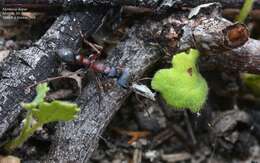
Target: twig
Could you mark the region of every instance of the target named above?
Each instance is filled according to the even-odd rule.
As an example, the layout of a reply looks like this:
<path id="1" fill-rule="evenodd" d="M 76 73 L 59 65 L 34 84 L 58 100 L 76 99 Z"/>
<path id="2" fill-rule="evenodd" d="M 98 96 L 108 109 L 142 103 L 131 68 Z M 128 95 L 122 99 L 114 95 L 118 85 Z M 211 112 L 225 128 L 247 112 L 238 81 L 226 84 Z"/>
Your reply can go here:
<path id="1" fill-rule="evenodd" d="M 186 109 L 184 112 L 184 114 L 185 120 L 189 134 L 191 137 L 191 139 L 193 143 L 193 145 L 196 145 L 197 143 L 197 141 L 192 128 L 189 117 Z"/>
<path id="2" fill-rule="evenodd" d="M 29 90 L 33 87 L 37 86 L 38 84 L 52 81 L 59 79 L 62 79 L 70 77 L 76 74 L 78 74 L 78 72 L 73 72 L 62 76 L 52 77 L 39 81 L 38 81 L 35 83 L 30 85 L 25 89 L 28 90 Z"/>

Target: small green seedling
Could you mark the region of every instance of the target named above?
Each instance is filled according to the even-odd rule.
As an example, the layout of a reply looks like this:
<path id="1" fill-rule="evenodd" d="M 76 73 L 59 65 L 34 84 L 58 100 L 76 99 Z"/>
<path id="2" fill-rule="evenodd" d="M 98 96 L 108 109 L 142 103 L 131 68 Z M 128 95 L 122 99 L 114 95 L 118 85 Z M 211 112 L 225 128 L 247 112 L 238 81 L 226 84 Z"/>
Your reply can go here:
<path id="1" fill-rule="evenodd" d="M 247 73 L 243 73 L 242 75 L 241 73 L 241 77 L 244 83 L 256 97 L 260 97 L 260 75 L 251 74 Z"/>
<path id="2" fill-rule="evenodd" d="M 159 70 L 154 76 L 151 83 L 152 88 L 157 91 L 161 93 L 162 97 L 165 99 L 166 103 L 173 107 L 177 109 L 182 109 L 187 108 L 194 112 L 199 112 L 205 102 L 207 98 L 208 91 L 208 87 L 206 82 L 199 72 L 196 65 L 199 56 L 199 52 L 194 49 L 190 49 L 188 53 L 184 52 L 176 54 L 173 58 L 172 61 L 173 68 Z"/>
<path id="3" fill-rule="evenodd" d="M 251 11 L 253 6 L 254 0 L 245 0 L 245 1 L 241 10 L 240 11 L 238 18 L 237 16 L 237 21 L 241 23 L 245 23 L 244 22 L 248 16 Z"/>
<path id="4" fill-rule="evenodd" d="M 49 103 L 44 100 L 46 93 L 50 90 L 46 83 L 42 83 L 44 84 L 39 84 L 36 89 L 37 94 L 34 100 L 30 103 L 23 103 L 21 104 L 23 108 L 27 110 L 27 115 L 24 121 L 24 124 L 19 136 L 12 140 L 3 147 L 8 151 L 12 151 L 16 148 L 21 146 L 30 136 L 32 136 L 37 129 L 42 127 L 44 124 L 56 121 L 68 121 L 77 118 L 76 114 L 80 111 L 79 107 L 75 104 L 67 102 L 59 101 L 56 100 Z"/>

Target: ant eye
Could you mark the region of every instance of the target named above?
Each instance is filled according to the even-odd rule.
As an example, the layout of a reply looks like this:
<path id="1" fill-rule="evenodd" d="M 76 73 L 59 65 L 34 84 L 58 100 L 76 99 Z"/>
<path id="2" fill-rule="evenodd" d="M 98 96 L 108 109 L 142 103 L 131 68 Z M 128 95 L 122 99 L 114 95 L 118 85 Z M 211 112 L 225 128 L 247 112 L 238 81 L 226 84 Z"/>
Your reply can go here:
<path id="1" fill-rule="evenodd" d="M 69 63 L 71 63 L 75 62 L 75 56 L 72 50 L 68 48 L 60 48 L 62 49 L 58 49 L 56 52 L 56 53 L 62 61 Z"/>

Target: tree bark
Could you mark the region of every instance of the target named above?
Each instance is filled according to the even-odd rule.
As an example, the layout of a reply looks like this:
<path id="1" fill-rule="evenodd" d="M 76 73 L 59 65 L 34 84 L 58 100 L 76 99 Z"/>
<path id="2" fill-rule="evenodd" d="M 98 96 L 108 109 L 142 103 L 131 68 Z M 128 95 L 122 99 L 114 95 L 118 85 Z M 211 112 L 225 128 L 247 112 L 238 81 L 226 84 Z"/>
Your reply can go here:
<path id="1" fill-rule="evenodd" d="M 217 68 L 218 69 L 224 71 L 247 72 L 256 74 L 260 74 L 260 41 L 252 39 L 249 39 L 247 43 L 243 46 L 235 49 L 218 54 L 214 53 L 211 53 L 211 56 L 203 56 L 202 61 L 204 69 L 208 69 L 208 70 Z"/>

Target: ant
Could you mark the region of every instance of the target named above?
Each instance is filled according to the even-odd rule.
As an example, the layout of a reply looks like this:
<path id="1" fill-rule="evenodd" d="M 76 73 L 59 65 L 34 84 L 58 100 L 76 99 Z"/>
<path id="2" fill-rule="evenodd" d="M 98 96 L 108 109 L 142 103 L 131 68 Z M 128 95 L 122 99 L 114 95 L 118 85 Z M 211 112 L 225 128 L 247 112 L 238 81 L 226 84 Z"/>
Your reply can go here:
<path id="1" fill-rule="evenodd" d="M 82 65 L 88 68 L 93 70 L 95 72 L 103 74 L 107 77 L 112 78 L 116 78 L 117 80 L 117 84 L 122 87 L 127 89 L 130 76 L 128 69 L 124 69 L 120 67 L 112 67 L 102 64 L 104 63 L 96 62 L 96 61 L 98 57 L 101 53 L 100 51 L 100 47 L 97 45 L 93 45 L 92 43 L 88 42 L 88 46 L 89 44 L 91 48 L 95 50 L 95 52 L 88 57 L 87 57 L 83 54 L 78 52 L 74 52 L 72 49 L 68 48 L 61 48 L 56 51 L 58 52 L 56 52 L 60 59 L 66 63 L 73 64 Z"/>

